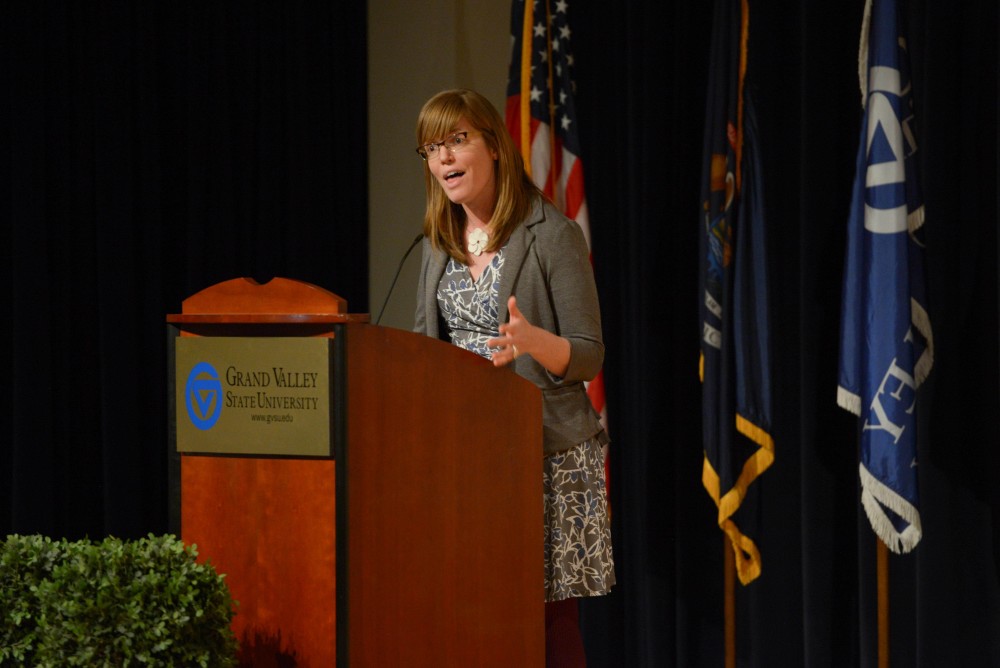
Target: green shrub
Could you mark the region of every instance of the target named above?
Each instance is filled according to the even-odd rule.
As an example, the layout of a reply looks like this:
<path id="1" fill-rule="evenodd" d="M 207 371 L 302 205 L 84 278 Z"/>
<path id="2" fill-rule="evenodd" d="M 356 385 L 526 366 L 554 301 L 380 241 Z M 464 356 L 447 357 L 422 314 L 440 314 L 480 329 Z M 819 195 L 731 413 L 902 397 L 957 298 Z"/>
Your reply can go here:
<path id="1" fill-rule="evenodd" d="M 131 665 L 228 666 L 235 665 L 236 641 L 231 630 L 234 603 L 222 577 L 210 565 L 197 563 L 195 547 L 186 547 L 175 536 L 150 537 L 132 542 L 109 538 L 99 543 L 58 541 L 38 536 L 10 536 L 0 546 L 0 666 L 126 666 Z"/>

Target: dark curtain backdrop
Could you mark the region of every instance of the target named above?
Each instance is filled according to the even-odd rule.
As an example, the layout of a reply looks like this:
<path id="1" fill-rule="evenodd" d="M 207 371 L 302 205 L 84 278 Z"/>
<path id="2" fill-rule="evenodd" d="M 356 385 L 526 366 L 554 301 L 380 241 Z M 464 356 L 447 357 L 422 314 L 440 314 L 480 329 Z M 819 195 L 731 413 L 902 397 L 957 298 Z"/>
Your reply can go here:
<path id="1" fill-rule="evenodd" d="M 5 12 L 3 117 L 10 157 L 1 167 L 6 197 L 3 237 L 10 312 L 1 331 L 7 348 L 0 478 L 0 532 L 134 536 L 166 529 L 165 313 L 176 312 L 184 296 L 234 275 L 297 277 L 336 290 L 358 311 L 367 311 L 366 219 L 364 7 L 359 4 L 287 5 L 275 3 L 105 5 L 49 2 Z M 722 666 L 722 538 L 701 479 L 696 275 L 700 169 L 711 3 L 635 0 L 617 5 L 579 0 L 571 5 L 581 138 L 608 352 L 605 368 L 611 431 L 611 498 L 619 584 L 613 595 L 584 604 L 583 625 L 592 666 Z M 740 520 L 762 549 L 763 575 L 737 592 L 738 658 L 742 666 L 875 666 L 875 541 L 858 502 L 856 420 L 835 404 L 837 341 L 844 233 L 860 116 L 856 54 L 863 2 L 844 3 L 757 3 L 752 7 L 750 65 L 760 127 L 774 295 L 776 463 L 753 487 Z M 912 554 L 891 559 L 893 666 L 1000 665 L 1000 538 L 994 512 L 1000 508 L 1000 412 L 997 175 L 998 16 L 995 0 L 922 0 L 907 7 L 927 216 L 928 274 L 937 359 L 921 397 L 920 476 L 924 539 Z"/>
<path id="2" fill-rule="evenodd" d="M 585 602 L 583 621 L 592 666 L 723 666 L 723 538 L 714 524 L 715 508 L 701 485 L 700 387 L 698 382 L 697 247 L 701 151 L 712 3 L 634 1 L 610 13 L 604 3 L 578 2 L 572 5 L 581 131 L 595 260 L 608 348 L 605 370 L 611 436 L 611 496 L 619 585 L 611 597 Z M 877 658 L 875 540 L 859 501 L 856 419 L 836 405 L 839 312 L 846 222 L 861 121 L 857 60 L 863 1 L 772 3 L 751 1 L 749 75 L 758 110 L 772 282 L 776 462 L 753 486 L 739 518 L 761 549 L 764 573 L 748 587 L 736 586 L 737 653 L 740 666 L 875 666 Z M 996 0 L 923 0 L 907 6 L 926 210 L 930 304 L 937 353 L 935 367 L 920 399 L 920 486 L 924 538 L 912 554 L 891 557 L 891 657 L 893 666 L 1000 666 L 1000 548 L 997 519 L 1000 474 L 997 191 L 998 18 Z"/>
<path id="3" fill-rule="evenodd" d="M 367 312 L 367 210 L 365 10 L 363 3 L 169 2 L 92 3 L 48 1 L 5 5 L 3 17 L 6 134 L 9 150 L 4 180 L 5 292 L 11 300 L 2 330 L 9 341 L 3 399 L 4 441 L 0 462 L 0 532 L 38 532 L 56 536 L 133 536 L 166 531 L 166 314 L 179 312 L 183 298 L 220 281 L 247 275 L 261 282 L 282 275 L 318 284 L 347 298 L 350 310 Z"/>

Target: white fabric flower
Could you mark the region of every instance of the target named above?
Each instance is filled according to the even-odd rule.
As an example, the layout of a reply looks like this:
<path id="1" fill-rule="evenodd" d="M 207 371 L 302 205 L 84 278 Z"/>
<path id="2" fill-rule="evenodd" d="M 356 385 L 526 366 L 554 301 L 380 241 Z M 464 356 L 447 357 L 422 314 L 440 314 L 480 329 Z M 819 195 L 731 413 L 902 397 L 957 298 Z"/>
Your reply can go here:
<path id="1" fill-rule="evenodd" d="M 487 244 L 489 239 L 488 235 L 481 227 L 470 231 L 468 238 L 468 251 L 477 256 L 481 255 Z"/>

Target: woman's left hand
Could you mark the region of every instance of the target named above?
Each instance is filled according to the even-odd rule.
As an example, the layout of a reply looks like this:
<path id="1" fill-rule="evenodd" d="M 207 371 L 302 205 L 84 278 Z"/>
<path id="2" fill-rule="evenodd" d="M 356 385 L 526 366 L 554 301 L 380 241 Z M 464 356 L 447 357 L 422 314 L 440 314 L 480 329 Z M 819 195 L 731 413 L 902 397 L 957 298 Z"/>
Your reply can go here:
<path id="1" fill-rule="evenodd" d="M 524 316 L 517 307 L 515 296 L 510 296 L 508 302 L 509 321 L 499 326 L 500 336 L 487 341 L 487 346 L 500 349 L 492 354 L 492 360 L 495 366 L 503 366 L 511 362 L 519 356 L 530 352 L 530 343 L 534 327 Z"/>
<path id="2" fill-rule="evenodd" d="M 533 360 L 557 377 L 561 378 L 566 374 L 571 356 L 571 345 L 569 340 L 530 323 L 518 309 L 515 296 L 511 296 L 508 301 L 509 321 L 498 328 L 501 336 L 488 340 L 487 345 L 500 349 L 491 356 L 495 366 L 505 366 L 519 356 L 527 354 L 531 355 Z"/>

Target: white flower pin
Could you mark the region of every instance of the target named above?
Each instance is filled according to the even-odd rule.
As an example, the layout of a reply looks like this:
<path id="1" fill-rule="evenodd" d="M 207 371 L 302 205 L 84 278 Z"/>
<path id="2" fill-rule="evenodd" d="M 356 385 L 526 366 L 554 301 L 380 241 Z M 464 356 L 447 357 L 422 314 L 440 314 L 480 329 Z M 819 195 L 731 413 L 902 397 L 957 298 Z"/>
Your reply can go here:
<path id="1" fill-rule="evenodd" d="M 487 244 L 490 236 L 481 228 L 477 228 L 470 231 L 468 238 L 468 251 L 477 256 L 481 255 Z"/>

